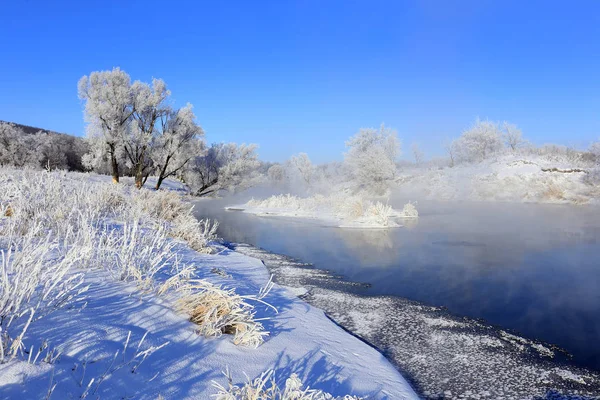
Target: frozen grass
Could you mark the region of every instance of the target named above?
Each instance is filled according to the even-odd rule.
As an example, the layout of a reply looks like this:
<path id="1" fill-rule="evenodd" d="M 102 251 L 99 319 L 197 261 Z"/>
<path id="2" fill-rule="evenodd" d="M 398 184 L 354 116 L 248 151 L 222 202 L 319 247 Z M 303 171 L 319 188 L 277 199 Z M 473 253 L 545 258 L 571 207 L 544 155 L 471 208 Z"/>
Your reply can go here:
<path id="1" fill-rule="evenodd" d="M 219 337 L 223 334 L 232 334 L 234 344 L 249 347 L 257 347 L 264 342 L 264 337 L 268 335 L 263 326 L 255 317 L 252 306 L 249 301 L 259 302 L 265 304 L 262 300 L 272 286 L 271 282 L 256 296 L 242 296 L 236 293 L 234 289 L 224 289 L 205 280 L 190 279 L 177 289 L 181 296 L 177 303 L 180 309 L 188 314 L 191 321 L 199 326 L 198 333 L 205 336 Z"/>
<path id="2" fill-rule="evenodd" d="M 267 370 L 254 380 L 247 378 L 247 382 L 241 386 L 233 384 L 233 378 L 228 370 L 224 373 L 228 381 L 228 386 L 226 387 L 217 383 L 212 384 L 220 391 L 215 396 L 216 400 L 360 400 L 360 397 L 346 395 L 342 397 L 334 397 L 330 394 L 322 391 L 306 388 L 296 374 L 291 374 L 285 381 L 284 385 L 278 385 L 273 370 Z"/>
<path id="3" fill-rule="evenodd" d="M 399 217 L 414 217 L 419 216 L 414 205 L 410 204 L 402 212 L 393 209 L 390 205 L 377 201 L 371 201 L 360 195 L 353 195 L 345 193 L 337 193 L 328 196 L 318 195 L 302 198 L 288 194 L 272 196 L 263 200 L 252 199 L 246 205 L 245 211 L 256 213 L 266 213 L 275 215 L 336 220 L 341 226 L 356 227 L 395 227 L 399 225 L 393 219 Z"/>
<path id="4" fill-rule="evenodd" d="M 217 223 L 196 220 L 191 212 L 191 207 L 174 194 L 135 189 L 126 185 L 113 185 L 94 175 L 0 169 L 0 249 L 2 257 L 0 268 L 0 364 L 4 371 L 52 371 L 43 391 L 35 390 L 48 398 L 107 398 L 108 386 L 116 382 L 128 384 L 119 389 L 119 398 L 124 398 L 129 389 L 129 381 L 141 381 L 133 375 L 146 358 L 169 344 L 169 348 L 178 348 L 176 356 L 155 355 L 174 364 L 178 356 L 185 365 L 192 358 L 182 350 L 199 343 L 187 339 L 192 332 L 190 324 L 171 311 L 179 308 L 196 324 L 198 333 L 207 336 L 231 335 L 235 345 L 258 347 L 268 334 L 255 314 L 254 307 L 257 303 L 269 306 L 264 299 L 272 286 L 271 281 L 255 295 L 242 295 L 232 286 L 224 287 L 196 277 L 210 274 L 211 263 L 204 272 L 198 269 L 195 257 L 206 257 L 224 268 L 224 260 L 216 255 L 201 256 L 196 253 L 211 253 L 210 241 L 214 238 Z M 154 320 L 165 322 L 164 313 L 173 313 L 169 320 L 182 323 L 163 327 L 158 335 L 169 335 L 172 328 L 178 335 L 158 341 L 154 337 L 147 346 L 143 346 L 145 335 L 133 346 L 133 336 L 140 335 L 138 313 L 150 316 L 149 326 L 153 326 Z M 272 398 L 256 394 L 242 398 L 327 399 L 334 398 L 320 391 L 302 389 L 299 379 L 291 375 L 282 391 L 271 389 Z M 146 370 L 144 384 L 136 386 L 135 391 L 143 391 L 155 378 L 167 383 L 169 378 L 160 376 L 161 370 L 153 362 L 153 377 Z M 303 343 L 311 349 L 316 345 L 293 335 L 283 345 Z M 282 345 L 275 349 L 266 349 L 259 371 L 265 368 L 268 360 Z M 123 327 L 130 331 L 123 343 L 113 337 Z M 64 334 L 58 350 L 45 344 L 47 338 L 54 342 Z M 116 285 L 111 278 L 132 282 L 143 292 L 136 291 L 133 285 Z M 239 360 L 226 352 L 217 356 L 234 364 Z M 387 207 L 376 207 L 371 213 L 385 215 L 390 211 Z M 260 358 L 260 353 L 246 358 L 244 368 L 256 368 L 247 360 Z M 7 372 L 2 381 L 12 386 L 14 373 Z M 62 352 L 69 365 L 54 364 Z M 123 304 L 130 304 L 136 315 L 121 310 Z M 16 385 L 29 385 L 33 375 L 21 374 L 28 377 Z M 224 271 L 214 279 L 234 279 Z M 210 356 L 210 353 L 194 356 L 197 363 Z M 88 331 L 80 330 L 79 315 L 87 315 L 81 321 Z M 264 275 L 263 265 L 249 266 Z M 122 350 L 116 351 L 112 343 L 122 343 Z M 148 304 L 154 304 L 154 312 L 145 312 Z M 411 389 L 402 383 L 401 389 L 410 395 Z M 63 333 L 63 324 L 70 326 L 70 333 Z M 12 392 L 14 388 L 0 386 L 0 390 Z M 40 360 L 53 366 L 35 365 Z M 56 311 L 70 304 L 73 309 Z M 240 388 L 245 394 L 255 389 Z M 277 338 L 283 338 L 287 333 L 283 330 Z M 310 329 L 322 329 L 319 323 Z M 80 297 L 87 290 L 88 299 Z M 217 368 L 224 368 L 222 359 Z M 227 262 L 237 258 L 229 255 Z M 109 321 L 107 315 L 117 319 Z M 31 339 L 31 345 L 23 343 Z"/>
<path id="5" fill-rule="evenodd" d="M 30 324 L 48 313 L 65 305 L 85 291 L 82 283 L 85 270 L 97 268 L 108 270 L 119 280 L 135 281 L 140 288 L 147 290 L 155 288 L 154 276 L 164 270 L 173 271 L 178 269 L 174 248 L 178 243 L 172 239 L 184 240 L 192 248 L 203 253 L 210 253 L 209 241 L 214 238 L 217 224 L 207 220 L 199 221 L 194 217 L 190 206 L 175 193 L 140 190 L 99 181 L 93 182 L 88 175 L 59 172 L 54 173 L 3 168 L 0 172 L 0 239 L 1 258 L 0 271 L 0 362 L 15 358 L 24 348 L 23 339 Z M 180 278 L 184 275 L 175 273 Z"/>

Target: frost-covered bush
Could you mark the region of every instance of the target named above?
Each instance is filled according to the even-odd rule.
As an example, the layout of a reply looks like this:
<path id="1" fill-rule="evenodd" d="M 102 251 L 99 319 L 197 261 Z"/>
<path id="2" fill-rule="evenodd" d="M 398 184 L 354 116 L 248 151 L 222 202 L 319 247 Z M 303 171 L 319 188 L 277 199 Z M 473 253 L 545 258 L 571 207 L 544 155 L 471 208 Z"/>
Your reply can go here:
<path id="1" fill-rule="evenodd" d="M 156 219 L 170 222 L 174 220 L 180 215 L 188 213 L 190 208 L 187 204 L 183 202 L 180 195 L 174 192 L 168 191 L 160 191 L 140 190 L 139 192 L 131 194 L 131 198 L 135 206 L 140 208 L 146 215 Z"/>
<path id="2" fill-rule="evenodd" d="M 369 207 L 367 211 L 367 215 L 375 219 L 376 223 L 381 226 L 389 226 L 390 218 L 393 214 L 393 208 L 386 204 L 380 202 L 376 202 L 369 205 Z"/>
<path id="3" fill-rule="evenodd" d="M 357 189 L 365 190 L 372 193 L 379 194 L 383 193 L 388 189 L 389 185 L 396 175 L 396 161 L 400 153 L 401 147 L 400 142 L 395 131 L 382 125 L 379 129 L 369 128 L 363 128 L 346 142 L 346 146 L 348 150 L 345 155 L 344 161 L 348 168 L 353 183 Z"/>
<path id="4" fill-rule="evenodd" d="M 209 241 L 216 239 L 216 232 L 218 227 L 218 223 L 216 220 L 212 221 L 208 219 L 198 220 L 192 215 L 182 214 L 173 220 L 171 227 L 170 233 L 172 237 L 183 240 L 193 249 L 201 253 L 211 253 L 212 251 L 209 245 Z"/>
<path id="5" fill-rule="evenodd" d="M 270 291 L 271 283 L 256 296 L 242 296 L 236 293 L 234 289 L 226 289 L 201 279 L 191 279 L 176 289 L 180 297 L 177 303 L 178 307 L 189 316 L 191 321 L 198 325 L 198 333 L 205 336 L 216 337 L 226 334 L 234 335 L 233 342 L 237 345 L 256 347 L 263 343 L 264 337 L 268 335 L 263 326 L 255 317 L 254 308 L 248 301 L 255 301 L 265 304 L 261 299 Z"/>
<path id="6" fill-rule="evenodd" d="M 328 393 L 316 389 L 305 388 L 302 382 L 296 374 L 292 373 L 285 381 L 282 385 L 278 384 L 273 370 L 269 370 L 264 372 L 254 380 L 247 378 L 247 382 L 242 385 L 234 385 L 232 376 L 228 370 L 224 374 L 229 382 L 227 387 L 214 382 L 213 385 L 219 392 L 214 396 L 218 400 L 321 400 L 360 400 L 360 397 L 347 395 L 340 397 L 335 397 Z"/>
<path id="7" fill-rule="evenodd" d="M 410 203 L 405 204 L 401 213 L 403 217 L 415 218 L 419 216 L 419 214 L 416 207 L 413 203 L 409 202 Z"/>

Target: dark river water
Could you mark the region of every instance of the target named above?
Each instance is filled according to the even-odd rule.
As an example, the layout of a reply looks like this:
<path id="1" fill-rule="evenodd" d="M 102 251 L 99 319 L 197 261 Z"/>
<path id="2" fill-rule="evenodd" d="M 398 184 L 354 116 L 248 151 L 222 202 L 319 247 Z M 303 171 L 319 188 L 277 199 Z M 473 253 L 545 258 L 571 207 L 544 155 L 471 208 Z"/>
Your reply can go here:
<path id="1" fill-rule="evenodd" d="M 359 230 L 324 227 L 317 223 L 256 216 L 234 211 L 225 211 L 222 207 L 241 203 L 233 200 L 200 200 L 195 207 L 198 216 L 219 219 L 219 236 L 228 241 L 251 244 L 275 253 L 285 254 L 338 274 L 349 280 L 372 284 L 361 291 L 365 295 L 394 295 L 435 306 L 443 306 L 456 315 L 481 319 L 524 336 L 557 345 L 572 354 L 576 364 L 600 371 L 600 210 L 594 207 L 551 205 L 418 202 L 420 217 L 403 228 L 387 230 Z"/>

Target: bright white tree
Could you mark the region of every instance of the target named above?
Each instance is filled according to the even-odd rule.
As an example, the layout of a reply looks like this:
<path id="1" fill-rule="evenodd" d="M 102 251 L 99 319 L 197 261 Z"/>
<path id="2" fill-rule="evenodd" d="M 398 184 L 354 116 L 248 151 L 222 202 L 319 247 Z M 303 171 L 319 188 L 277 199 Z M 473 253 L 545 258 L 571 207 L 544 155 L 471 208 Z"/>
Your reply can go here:
<path id="1" fill-rule="evenodd" d="M 470 129 L 467 130 L 453 143 L 461 160 L 469 162 L 482 161 L 491 155 L 501 150 L 503 146 L 501 131 L 497 123 L 490 121 L 477 119 Z"/>
<path id="2" fill-rule="evenodd" d="M 391 129 L 386 127 L 382 124 L 379 129 L 371 128 L 363 128 L 346 142 L 347 151 L 344 160 L 355 183 L 359 188 L 379 194 L 383 193 L 388 188 L 390 183 L 395 177 L 397 172 L 396 161 L 400 153 L 401 148 L 401 144 L 397 136 L 397 132 Z"/>
<path id="3" fill-rule="evenodd" d="M 189 102 L 186 106 L 176 111 L 170 109 L 161 119 L 161 134 L 156 137 L 152 147 L 151 157 L 155 166 L 158 178 L 155 189 L 158 190 L 165 178 L 181 173 L 182 171 L 194 157 L 201 156 L 204 151 L 204 144 L 203 140 L 204 132 L 200 126 L 195 122 L 196 117 L 193 112 L 193 107 Z"/>
<path id="4" fill-rule="evenodd" d="M 119 68 L 115 68 L 111 71 L 92 72 L 89 77 L 85 76 L 80 79 L 78 86 L 79 98 L 85 101 L 85 117 L 88 124 L 88 136 L 92 137 L 90 143 L 93 154 L 107 153 L 110 161 L 112 178 L 114 182 L 119 182 L 119 158 L 122 145 L 122 140 L 129 128 L 134 110 L 130 76 Z M 100 149 L 94 148 L 101 145 Z"/>
<path id="5" fill-rule="evenodd" d="M 152 170 L 151 147 L 154 141 L 154 137 L 163 133 L 156 130 L 158 121 L 166 115 L 169 110 L 166 104 L 166 101 L 170 95 L 170 91 L 168 90 L 164 81 L 159 79 L 152 79 L 152 86 L 136 80 L 131 89 L 133 96 L 133 105 L 132 122 L 127 129 L 122 131 L 122 145 L 128 161 L 128 165 L 131 169 L 134 175 L 135 184 L 137 188 L 141 188 Z"/>

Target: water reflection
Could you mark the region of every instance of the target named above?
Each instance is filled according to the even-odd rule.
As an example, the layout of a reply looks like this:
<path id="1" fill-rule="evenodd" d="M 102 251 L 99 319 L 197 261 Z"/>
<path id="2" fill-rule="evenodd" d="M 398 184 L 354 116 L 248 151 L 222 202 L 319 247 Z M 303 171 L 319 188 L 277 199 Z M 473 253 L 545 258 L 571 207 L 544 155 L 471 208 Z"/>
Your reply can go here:
<path id="1" fill-rule="evenodd" d="M 224 201 L 201 201 L 196 207 L 200 214 L 218 218 L 221 222 L 219 234 L 227 240 L 252 244 L 277 253 L 286 254 L 340 274 L 351 280 L 371 283 L 372 287 L 364 290 L 364 295 L 395 295 L 437 306 L 444 306 L 456 314 L 485 319 L 491 323 L 515 330 L 526 336 L 554 343 L 569 350 L 581 364 L 600 370 L 600 244 L 600 215 L 594 208 L 532 205 L 419 203 L 420 218 L 413 225 L 393 230 L 359 230 L 330 228 L 287 220 L 223 211 Z"/>

